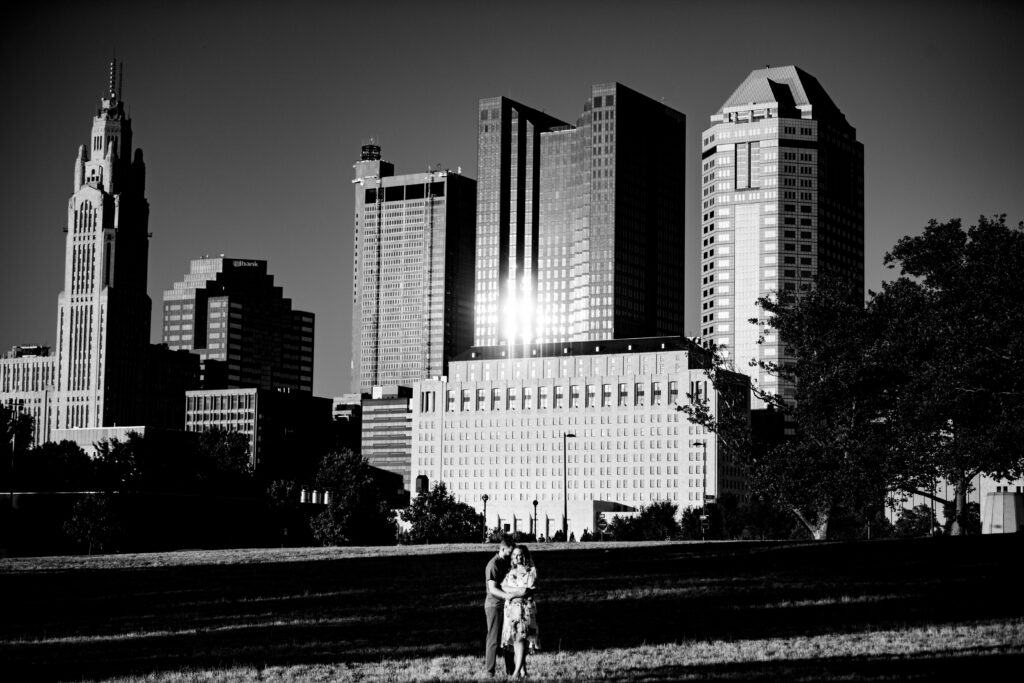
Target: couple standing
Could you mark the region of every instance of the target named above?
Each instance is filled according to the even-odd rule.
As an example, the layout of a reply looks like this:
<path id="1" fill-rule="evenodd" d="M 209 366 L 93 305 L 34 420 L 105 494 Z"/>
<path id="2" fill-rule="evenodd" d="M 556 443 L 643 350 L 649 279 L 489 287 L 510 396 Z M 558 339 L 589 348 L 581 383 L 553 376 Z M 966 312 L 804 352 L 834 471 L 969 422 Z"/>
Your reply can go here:
<path id="1" fill-rule="evenodd" d="M 528 649 L 539 649 L 536 602 L 533 597 L 537 574 L 528 549 L 524 546 L 518 546 L 507 536 L 502 538 L 497 553 L 486 566 L 485 575 L 486 594 L 485 609 L 487 628 L 485 670 L 488 675 L 494 676 L 499 645 L 503 650 L 506 673 L 515 678 L 527 677 L 526 659 Z"/>

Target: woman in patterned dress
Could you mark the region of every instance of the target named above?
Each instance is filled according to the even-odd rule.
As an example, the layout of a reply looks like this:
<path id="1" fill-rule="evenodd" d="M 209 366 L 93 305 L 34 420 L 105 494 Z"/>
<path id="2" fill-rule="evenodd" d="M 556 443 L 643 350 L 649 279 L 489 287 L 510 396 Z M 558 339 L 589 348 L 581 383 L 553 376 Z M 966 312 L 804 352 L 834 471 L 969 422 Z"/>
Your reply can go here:
<path id="1" fill-rule="evenodd" d="M 521 678 L 528 676 L 526 662 L 528 649 L 539 649 L 536 602 L 533 596 L 533 590 L 536 586 L 537 574 L 528 547 L 518 544 L 511 554 L 511 569 L 501 584 L 504 591 L 510 588 L 531 588 L 523 597 L 510 598 L 505 601 L 502 635 L 502 646 L 514 650 L 515 668 L 511 676 Z"/>

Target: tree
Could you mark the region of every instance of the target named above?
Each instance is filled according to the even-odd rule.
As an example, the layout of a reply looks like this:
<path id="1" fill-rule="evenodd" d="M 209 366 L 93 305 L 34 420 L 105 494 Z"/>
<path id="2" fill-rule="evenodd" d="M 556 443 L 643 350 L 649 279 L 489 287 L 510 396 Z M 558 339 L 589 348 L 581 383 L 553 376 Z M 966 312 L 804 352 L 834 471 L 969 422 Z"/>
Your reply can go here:
<path id="1" fill-rule="evenodd" d="M 34 421 L 31 415 L 8 405 L 0 404 L 0 437 L 9 457 L 5 458 L 6 463 L 0 470 L 4 475 L 0 489 L 10 491 L 15 485 L 17 453 L 26 451 L 32 445 L 34 428 Z"/>
<path id="2" fill-rule="evenodd" d="M 379 545 L 395 543 L 397 530 L 394 513 L 388 506 L 386 493 L 382 491 L 373 478 L 371 468 L 367 461 L 360 455 L 348 450 L 328 453 L 321 461 L 315 480 L 315 488 L 330 492 L 330 504 L 310 522 L 314 537 L 322 545 Z"/>
<path id="3" fill-rule="evenodd" d="M 903 508 L 895 526 L 895 535 L 901 538 L 927 537 L 941 533 L 941 529 L 929 505 L 922 504 L 911 508 Z"/>
<path id="4" fill-rule="evenodd" d="M 76 542 L 87 547 L 88 554 L 109 550 L 121 531 L 121 527 L 116 509 L 115 497 L 110 494 L 90 494 L 73 504 L 70 518 L 64 525 L 64 530 Z"/>
<path id="5" fill-rule="evenodd" d="M 855 511 L 878 505 L 884 498 L 886 470 L 882 456 L 875 401 L 886 370 L 870 356 L 875 320 L 866 312 L 862 297 L 849 282 L 822 277 L 813 289 L 761 298 L 757 303 L 785 346 L 783 356 L 776 361 L 761 360 L 756 365 L 796 387 L 791 395 L 777 395 L 755 387 L 751 390 L 783 424 L 792 427 L 793 434 L 781 440 L 758 441 L 735 409 L 731 418 L 712 414 L 709 397 L 689 395 L 690 405 L 681 407 L 690 420 L 715 433 L 750 479 L 752 491 L 788 509 L 816 540 L 827 539 L 829 522 L 834 510 L 844 507 Z M 749 393 L 740 394 L 736 382 L 727 371 L 729 361 L 712 345 L 712 360 L 706 372 L 721 401 L 736 403 L 749 397 Z"/>
<path id="6" fill-rule="evenodd" d="M 409 506 L 400 513 L 401 519 L 411 525 L 406 538 L 412 544 L 435 543 L 473 542 L 480 539 L 484 521 L 483 516 L 468 504 L 458 501 L 447 489 L 443 482 L 438 482 L 430 490 L 415 497 Z"/>
<path id="7" fill-rule="evenodd" d="M 60 442 L 46 442 L 18 455 L 16 467 L 18 486 L 23 490 L 46 491 L 76 491 L 89 490 L 95 485 L 94 464 L 79 445 L 74 442 L 65 440 Z"/>
<path id="8" fill-rule="evenodd" d="M 962 525 L 960 531 L 960 535 L 977 535 L 982 533 L 982 523 L 979 503 L 971 501 L 967 503 L 967 511 L 961 522 Z M 957 521 L 956 516 L 956 506 L 955 502 L 947 502 L 943 507 L 944 517 L 943 532 L 947 535 L 952 535 L 952 526 Z"/>
<path id="9" fill-rule="evenodd" d="M 142 436 L 136 432 L 130 432 L 124 441 L 115 438 L 101 440 L 96 445 L 96 454 L 94 458 L 97 480 L 101 488 L 109 492 L 130 490 L 134 488 L 141 477 L 144 467 L 145 457 Z"/>
<path id="10" fill-rule="evenodd" d="M 886 321 L 878 346 L 886 351 L 890 375 L 898 379 L 888 393 L 884 423 L 895 469 L 894 488 L 955 506 L 951 534 L 962 534 L 968 521 L 967 494 L 976 475 L 1015 479 L 1024 475 L 1024 349 L 1024 236 L 1024 223 L 1011 228 L 1003 216 L 980 217 L 977 225 L 964 230 L 958 218 L 941 224 L 932 219 L 920 236 L 902 238 L 885 257 L 886 266 L 900 269 L 900 278 L 885 285 L 871 303 Z M 947 501 L 931 490 L 936 479 L 944 479 L 953 487 L 953 499 Z"/>
<path id="11" fill-rule="evenodd" d="M 670 501 L 658 501 L 646 506 L 641 507 L 637 515 L 629 517 L 617 516 L 610 523 L 606 531 L 609 536 L 618 541 L 663 540 L 680 537 L 681 526 L 677 517 L 678 507 Z"/>
<path id="12" fill-rule="evenodd" d="M 253 474 L 248 437 L 239 432 L 216 427 L 199 433 L 196 447 L 197 463 L 198 467 L 196 473 L 202 485 L 212 486 L 245 487 L 250 481 Z"/>
<path id="13" fill-rule="evenodd" d="M 888 477 L 881 432 L 878 426 L 878 393 L 886 386 L 888 367 L 878 362 L 872 353 L 878 322 L 865 307 L 861 293 L 850 283 L 836 278 L 821 278 L 810 291 L 763 298 L 757 302 L 770 317 L 770 323 L 785 345 L 784 357 L 777 361 L 759 361 L 758 366 L 796 385 L 793 396 L 769 396 L 769 401 L 793 426 L 794 434 L 750 463 L 754 488 L 790 509 L 816 540 L 827 538 L 830 518 L 840 507 L 858 513 L 879 505 L 884 500 Z"/>

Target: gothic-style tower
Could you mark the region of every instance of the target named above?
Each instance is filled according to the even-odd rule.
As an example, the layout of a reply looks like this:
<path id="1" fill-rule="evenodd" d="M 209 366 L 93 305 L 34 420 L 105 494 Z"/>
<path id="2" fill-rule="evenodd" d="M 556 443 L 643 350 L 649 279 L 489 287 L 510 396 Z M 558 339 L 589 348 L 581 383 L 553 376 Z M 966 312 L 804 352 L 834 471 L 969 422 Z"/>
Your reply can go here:
<path id="1" fill-rule="evenodd" d="M 90 143 L 80 147 L 75 165 L 74 190 L 68 205 L 64 288 L 58 299 L 56 408 L 53 426 L 58 429 L 137 425 L 145 422 L 143 382 L 149 341 L 151 302 L 146 292 L 148 251 L 148 203 L 144 196 L 145 169 L 141 150 L 132 151 L 132 127 L 123 105 L 116 61 L 111 61 L 108 93 L 94 118 Z"/>

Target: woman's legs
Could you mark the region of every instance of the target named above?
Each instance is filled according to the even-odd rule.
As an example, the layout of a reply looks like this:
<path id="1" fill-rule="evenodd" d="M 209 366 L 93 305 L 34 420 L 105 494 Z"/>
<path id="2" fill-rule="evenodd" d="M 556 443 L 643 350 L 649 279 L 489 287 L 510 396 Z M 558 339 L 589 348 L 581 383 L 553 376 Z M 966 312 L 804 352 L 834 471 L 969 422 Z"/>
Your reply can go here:
<path id="1" fill-rule="evenodd" d="M 514 644 L 515 668 L 512 674 L 513 677 L 521 677 L 525 675 L 526 647 L 526 640 L 516 640 Z"/>

